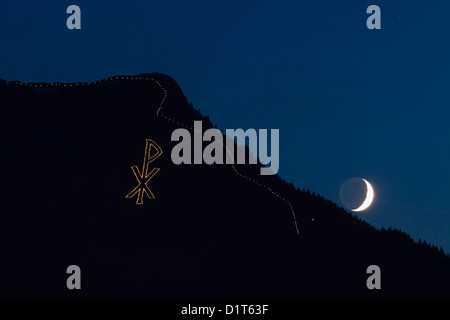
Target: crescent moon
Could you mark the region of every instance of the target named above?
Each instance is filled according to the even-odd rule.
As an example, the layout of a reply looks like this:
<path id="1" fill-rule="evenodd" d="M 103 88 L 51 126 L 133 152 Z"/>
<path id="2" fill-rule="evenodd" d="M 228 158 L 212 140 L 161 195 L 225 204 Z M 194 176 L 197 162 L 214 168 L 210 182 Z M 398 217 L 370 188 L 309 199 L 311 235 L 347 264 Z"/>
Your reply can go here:
<path id="1" fill-rule="evenodd" d="M 360 207 L 356 209 L 355 209 L 351 211 L 358 212 L 362 211 L 368 208 L 371 204 L 373 200 L 374 196 L 374 192 L 372 187 L 369 182 L 364 179 L 362 179 L 366 184 L 367 190 L 366 197 L 364 201 Z"/>

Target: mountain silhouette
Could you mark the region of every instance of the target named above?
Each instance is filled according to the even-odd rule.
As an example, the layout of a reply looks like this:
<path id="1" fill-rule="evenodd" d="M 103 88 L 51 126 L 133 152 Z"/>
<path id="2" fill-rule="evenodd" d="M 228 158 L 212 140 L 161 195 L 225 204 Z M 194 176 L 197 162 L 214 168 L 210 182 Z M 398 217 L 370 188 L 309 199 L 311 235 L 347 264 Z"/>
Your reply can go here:
<path id="1" fill-rule="evenodd" d="M 53 84 L 0 81 L 0 99 L 2 106 L 1 128 L 2 132 L 0 236 L 2 259 L 0 265 L 0 298 L 7 299 L 319 299 L 391 299 L 450 298 L 450 258 L 442 250 L 423 242 L 416 243 L 410 236 L 397 230 L 377 230 L 332 202 L 307 190 L 300 190 L 277 176 L 263 176 L 258 173 L 262 165 L 173 164 L 170 155 L 175 142 L 171 141 L 171 133 L 178 128 L 191 128 L 196 120 L 202 120 L 204 130 L 215 126 L 188 102 L 177 83 L 165 74 L 153 73 L 134 76 L 118 76 L 91 83 Z M 142 173 L 147 138 L 155 141 L 163 153 L 148 166 L 160 169 L 146 184 L 156 198 L 143 197 L 142 204 L 136 204 L 137 196 L 126 197 L 139 183 L 131 167 L 136 166 L 138 175 Z M 67 269 L 71 264 L 81 267 L 81 290 L 67 290 Z M 369 265 L 378 265 L 381 270 L 381 290 L 369 290 L 366 285 Z"/>

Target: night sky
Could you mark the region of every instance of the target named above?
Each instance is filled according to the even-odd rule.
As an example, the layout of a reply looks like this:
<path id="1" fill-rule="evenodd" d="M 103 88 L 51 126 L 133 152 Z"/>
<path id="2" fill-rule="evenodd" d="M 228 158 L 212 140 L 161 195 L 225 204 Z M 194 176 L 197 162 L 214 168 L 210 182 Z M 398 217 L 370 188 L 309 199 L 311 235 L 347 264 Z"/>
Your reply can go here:
<path id="1" fill-rule="evenodd" d="M 301 188 L 308 188 L 340 204 L 338 195 L 341 184 L 350 177 L 362 177 L 371 182 L 375 190 L 375 201 L 370 209 L 357 215 L 376 226 L 394 227 L 439 246 L 450 252 L 450 18 L 450 2 L 445 0 L 411 1 L 234 1 L 149 1 L 145 0 L 109 1 L 17 1 L 3 2 L 0 7 L 0 77 L 8 81 L 39 82 L 66 82 L 93 81 L 115 75 L 161 72 L 174 78 L 180 85 L 188 99 L 222 129 L 231 128 L 280 129 L 280 176 Z M 73 3 L 81 7 L 81 30 L 66 29 L 67 7 Z M 381 8 L 381 30 L 368 30 L 366 8 L 374 3 Z"/>

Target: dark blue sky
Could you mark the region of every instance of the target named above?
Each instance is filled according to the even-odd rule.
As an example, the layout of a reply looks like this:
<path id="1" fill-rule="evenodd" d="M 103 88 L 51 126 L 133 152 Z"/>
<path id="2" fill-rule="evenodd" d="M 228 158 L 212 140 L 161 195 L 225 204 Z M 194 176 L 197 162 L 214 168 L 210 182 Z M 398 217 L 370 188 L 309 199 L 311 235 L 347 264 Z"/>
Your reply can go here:
<path id="1" fill-rule="evenodd" d="M 440 246 L 450 253 L 450 59 L 450 2 L 445 0 L 411 1 L 234 1 L 106 1 L 18 1 L 2 3 L 0 10 L 0 78 L 30 82 L 63 82 L 92 81 L 118 74 L 136 74 L 156 71 L 170 75 L 179 83 L 188 99 L 222 129 L 231 128 L 279 128 L 281 143 L 279 175 L 301 188 L 309 188 L 339 203 L 339 186 L 349 177 L 362 177 L 371 182 L 375 189 L 376 199 L 371 209 L 359 215 L 376 226 L 395 227 Z M 66 28 L 66 8 L 72 4 L 80 5 L 82 12 L 82 30 L 70 31 Z M 382 30 L 366 29 L 366 8 L 372 4 L 380 5 Z"/>

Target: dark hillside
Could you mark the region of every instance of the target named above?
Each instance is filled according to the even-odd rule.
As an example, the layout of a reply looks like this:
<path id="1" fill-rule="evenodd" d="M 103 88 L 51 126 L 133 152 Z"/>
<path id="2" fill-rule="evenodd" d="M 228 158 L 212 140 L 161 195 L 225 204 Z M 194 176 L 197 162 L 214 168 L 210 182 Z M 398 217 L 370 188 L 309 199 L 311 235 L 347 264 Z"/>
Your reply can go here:
<path id="1" fill-rule="evenodd" d="M 194 120 L 203 120 L 203 131 L 213 126 L 207 117 L 203 117 L 186 99 L 176 82 L 168 76 L 155 73 L 132 77 L 120 76 L 89 84 L 28 84 L 0 81 L 0 99 L 2 114 L 0 119 L 2 152 L 0 170 L 0 234 L 2 258 L 0 265 L 0 298 L 61 298 L 228 299 L 370 298 L 450 298 L 450 259 L 442 251 L 425 243 L 417 244 L 407 235 L 396 230 L 377 230 L 322 197 L 298 189 L 276 176 L 259 176 L 259 165 L 236 165 L 237 174 L 231 165 L 173 165 L 170 155 L 172 149 L 171 132 L 183 125 L 192 128 Z M 143 198 L 143 205 L 136 205 L 136 197 L 125 198 L 138 184 L 131 167 L 142 168 L 146 139 L 153 139 L 162 148 L 163 154 L 148 166 L 161 169 L 147 184 L 156 199 Z M 80 266 L 82 273 L 82 290 L 71 291 L 66 288 L 66 268 L 73 264 Z M 366 268 L 373 264 L 380 266 L 382 273 L 382 289 L 370 291 L 366 286 Z M 290 202 L 295 213 L 300 234 L 296 233 Z"/>

